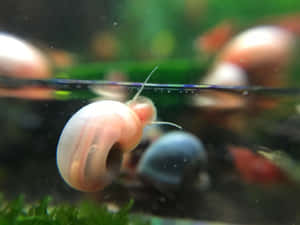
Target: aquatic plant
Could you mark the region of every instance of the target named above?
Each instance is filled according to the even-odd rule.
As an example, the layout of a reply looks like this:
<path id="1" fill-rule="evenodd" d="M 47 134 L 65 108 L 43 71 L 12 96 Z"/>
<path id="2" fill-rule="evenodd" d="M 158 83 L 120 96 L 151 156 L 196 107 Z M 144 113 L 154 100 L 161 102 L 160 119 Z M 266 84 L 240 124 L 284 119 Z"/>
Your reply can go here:
<path id="1" fill-rule="evenodd" d="M 126 224 L 139 225 L 145 224 L 147 223 L 136 218 L 130 218 L 128 214 L 133 204 L 133 201 L 131 201 L 117 212 L 110 212 L 105 206 L 90 202 L 83 202 L 77 206 L 75 206 L 68 204 L 59 204 L 54 206 L 50 205 L 51 201 L 51 197 L 46 197 L 32 205 L 25 204 L 25 199 L 23 195 L 21 195 L 13 201 L 6 202 L 2 195 L 0 202 L 0 225 L 53 225 L 91 225 L 95 224 L 108 225 L 128 225 Z"/>

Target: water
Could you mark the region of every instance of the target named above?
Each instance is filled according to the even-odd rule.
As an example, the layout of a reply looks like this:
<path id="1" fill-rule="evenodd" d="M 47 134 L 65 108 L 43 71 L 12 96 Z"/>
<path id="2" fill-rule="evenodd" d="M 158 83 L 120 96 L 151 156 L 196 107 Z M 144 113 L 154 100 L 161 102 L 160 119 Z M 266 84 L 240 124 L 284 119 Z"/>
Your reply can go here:
<path id="1" fill-rule="evenodd" d="M 98 204 L 107 203 L 118 208 L 134 198 L 132 213 L 139 213 L 152 224 L 212 224 L 216 223 L 235 224 L 299 224 L 298 214 L 300 170 L 299 162 L 300 132 L 300 121 L 298 97 L 300 92 L 298 55 L 299 51 L 297 28 L 299 3 L 295 0 L 291 4 L 270 1 L 258 3 L 230 1 L 220 9 L 220 3 L 214 0 L 198 1 L 168 1 L 135 2 L 125 1 L 71 2 L 43 1 L 33 7 L 30 3 L 4 2 L 0 10 L 1 35 L 24 42 L 25 48 L 17 48 L 17 44 L 10 46 L 2 40 L 0 46 L 0 119 L 3 131 L 0 137 L 0 190 L 6 199 L 13 199 L 24 193 L 29 204 L 50 194 L 54 204 L 69 203 L 77 206 L 82 199 L 91 199 Z M 126 124 L 118 113 L 124 113 L 124 108 L 113 111 L 113 106 L 104 108 L 109 112 L 102 115 L 102 108 L 96 108 L 93 115 L 78 119 L 78 126 L 71 129 L 74 137 L 65 149 L 82 150 L 75 156 L 71 154 L 65 164 L 74 184 L 104 179 L 93 170 L 106 171 L 112 181 L 105 189 L 95 193 L 85 193 L 74 189 L 64 181 L 57 168 L 56 152 L 60 136 L 68 120 L 79 110 L 92 102 L 110 100 L 125 103 L 133 98 L 144 84 L 141 95 L 149 98 L 155 105 L 158 121 L 175 123 L 182 127 L 182 131 L 193 135 L 200 140 L 208 159 L 190 160 L 180 157 L 181 152 L 193 154 L 186 143 L 174 146 L 175 140 L 158 150 L 151 165 L 155 168 L 169 169 L 178 177 L 179 183 L 175 184 L 170 181 L 162 181 L 159 173 L 154 177 L 142 176 L 138 170 L 141 159 L 152 144 L 178 128 L 161 124 L 150 124 L 145 128 L 143 138 L 137 141 L 137 146 L 127 146 L 125 141 L 134 127 L 135 120 L 150 113 L 143 103 L 128 113 L 135 118 Z M 251 52 L 242 56 L 230 55 L 222 45 L 250 27 L 269 24 L 277 27 L 278 34 L 265 39 L 259 36 L 248 43 L 250 47 L 262 40 L 269 40 L 262 50 Z M 107 155 L 97 152 L 98 147 L 116 137 L 118 141 L 111 146 L 115 151 L 107 151 Z M 122 171 L 111 173 L 111 165 L 120 165 L 121 159 L 110 152 L 120 151 L 123 156 Z M 100 158 L 89 158 L 85 164 L 89 143 Z M 148 82 L 144 83 L 147 76 L 155 66 L 159 66 Z M 123 155 L 123 150 L 132 150 L 131 155 Z M 101 167 L 104 157 L 108 157 L 107 164 Z M 107 117 L 103 122 L 97 114 Z M 31 62 L 28 51 L 33 54 Z M 224 63 L 222 70 L 217 66 Z M 228 44 L 227 51 L 233 51 Z"/>

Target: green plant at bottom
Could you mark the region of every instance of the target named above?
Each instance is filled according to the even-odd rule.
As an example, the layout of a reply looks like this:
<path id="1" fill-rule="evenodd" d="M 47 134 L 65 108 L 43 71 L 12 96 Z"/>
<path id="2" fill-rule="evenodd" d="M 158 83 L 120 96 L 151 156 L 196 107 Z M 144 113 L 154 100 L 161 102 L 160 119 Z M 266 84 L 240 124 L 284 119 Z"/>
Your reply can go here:
<path id="1" fill-rule="evenodd" d="M 0 224 L 3 225 L 71 225 L 128 225 L 126 224 L 135 225 L 146 225 L 146 223 L 139 220 L 130 218 L 128 214 L 134 201 L 131 201 L 117 212 L 110 212 L 105 206 L 90 202 L 83 202 L 78 206 L 74 206 L 67 204 L 62 204 L 54 206 L 50 206 L 51 199 L 50 197 L 46 197 L 37 203 L 30 206 L 26 205 L 24 200 L 24 196 L 20 195 L 17 199 L 10 202 L 5 202 L 2 196 L 0 200 Z"/>

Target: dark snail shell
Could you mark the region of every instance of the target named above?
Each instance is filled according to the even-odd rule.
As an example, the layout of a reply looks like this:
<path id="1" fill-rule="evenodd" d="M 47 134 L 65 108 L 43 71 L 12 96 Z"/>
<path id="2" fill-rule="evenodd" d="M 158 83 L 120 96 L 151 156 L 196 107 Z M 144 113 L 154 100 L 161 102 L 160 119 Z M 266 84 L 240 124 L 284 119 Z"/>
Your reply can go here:
<path id="1" fill-rule="evenodd" d="M 182 183 L 186 172 L 191 172 L 193 168 L 199 168 L 199 165 L 207 163 L 207 155 L 203 145 L 197 137 L 187 132 L 175 131 L 177 132 L 171 132 L 161 137 L 149 147 L 142 157 L 138 166 L 138 173 L 141 178 L 146 180 L 155 186 L 161 189 L 177 189 Z"/>

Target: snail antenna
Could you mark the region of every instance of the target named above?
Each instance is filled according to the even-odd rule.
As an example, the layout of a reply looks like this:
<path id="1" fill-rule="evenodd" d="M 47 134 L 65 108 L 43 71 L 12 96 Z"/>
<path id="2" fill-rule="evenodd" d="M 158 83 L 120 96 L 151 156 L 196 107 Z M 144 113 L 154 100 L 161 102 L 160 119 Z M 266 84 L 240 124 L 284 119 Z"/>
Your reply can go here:
<path id="1" fill-rule="evenodd" d="M 132 100 L 135 101 L 139 96 L 143 90 L 145 85 L 153 74 L 158 68 L 158 66 L 155 66 L 154 68 L 147 77 L 143 83 L 141 87 L 135 95 Z"/>
<path id="2" fill-rule="evenodd" d="M 160 121 L 153 121 L 149 124 L 156 124 L 163 125 L 167 125 L 175 127 L 181 130 L 182 128 L 183 130 L 182 126 L 181 126 L 177 124 L 172 122 Z"/>

